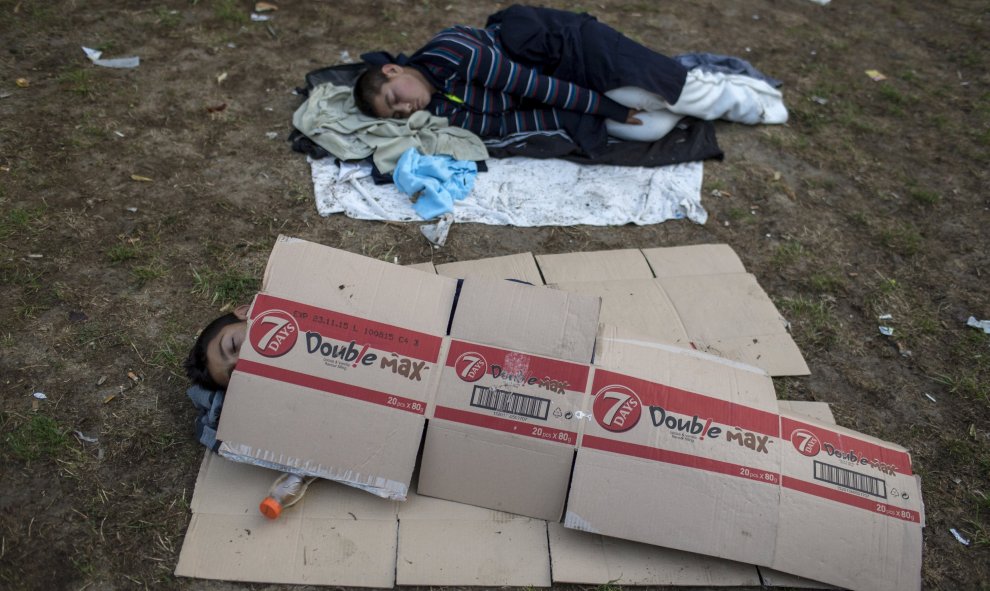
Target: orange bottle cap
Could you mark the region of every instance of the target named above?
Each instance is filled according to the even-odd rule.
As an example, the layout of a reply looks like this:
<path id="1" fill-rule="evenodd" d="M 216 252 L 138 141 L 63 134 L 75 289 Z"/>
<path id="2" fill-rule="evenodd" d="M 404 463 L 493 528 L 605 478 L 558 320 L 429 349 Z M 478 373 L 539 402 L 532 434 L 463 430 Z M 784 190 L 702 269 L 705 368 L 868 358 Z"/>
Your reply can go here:
<path id="1" fill-rule="evenodd" d="M 260 503 L 259 510 L 264 516 L 270 519 L 277 519 L 280 515 L 282 511 L 282 505 L 272 497 L 267 497 Z"/>

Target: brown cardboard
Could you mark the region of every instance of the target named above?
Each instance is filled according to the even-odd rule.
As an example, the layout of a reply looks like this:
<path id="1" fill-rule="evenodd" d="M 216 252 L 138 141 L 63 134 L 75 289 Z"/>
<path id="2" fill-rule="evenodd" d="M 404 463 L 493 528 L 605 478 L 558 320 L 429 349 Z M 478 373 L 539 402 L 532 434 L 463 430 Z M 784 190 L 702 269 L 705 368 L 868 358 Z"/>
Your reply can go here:
<path id="1" fill-rule="evenodd" d="M 599 299 L 500 280 L 473 278 L 464 281 L 453 320 L 448 354 L 441 375 L 422 456 L 419 489 L 424 494 L 556 522 L 562 514 L 579 425 L 575 412 L 582 410 L 598 323 Z M 526 352 L 510 347 L 511 343 L 525 343 Z"/>
<path id="2" fill-rule="evenodd" d="M 691 275 L 659 278 L 659 282 L 675 307 L 679 318 L 697 349 L 730 359 L 761 367 L 772 375 L 806 375 L 810 372 L 799 350 L 786 330 L 786 323 L 752 274 Z"/>
<path id="3" fill-rule="evenodd" d="M 422 496 L 410 492 L 406 502 L 392 503 L 328 481 L 315 481 L 303 501 L 287 510 L 277 522 L 262 518 L 256 505 L 278 473 L 270 470 L 228 460 L 208 452 L 204 456 L 191 505 L 193 513 L 176 569 L 176 576 L 286 584 L 299 583 L 363 587 L 390 587 L 394 585 L 506 586 L 547 587 L 552 583 L 606 584 L 612 581 L 622 586 L 659 585 L 754 586 L 760 583 L 752 566 L 566 529 L 556 523 L 549 524 L 543 521 Z M 770 569 L 762 569 L 764 585 L 820 588 L 824 586 Z M 305 564 L 282 550 L 305 547 Z M 314 539 L 327 543 L 310 551 Z M 296 529 L 296 520 L 309 525 Z"/>
<path id="4" fill-rule="evenodd" d="M 781 412 L 781 473 L 780 524 L 772 568 L 849 589 L 920 589 L 922 533 L 924 514 L 919 479 L 912 473 L 910 456 L 904 448 L 846 429 L 787 412 Z M 809 560 L 809 556 L 828 555 L 829 561 Z"/>
<path id="5" fill-rule="evenodd" d="M 751 274 L 691 275 L 663 278 L 597 282 L 560 282 L 551 286 L 565 291 L 599 296 L 602 300 L 601 322 L 614 327 L 617 336 L 632 339 L 664 342 L 704 351 L 725 358 L 761 367 L 772 375 L 803 375 L 809 372 L 802 355 L 786 330 L 785 322 Z"/>
<path id="6" fill-rule="evenodd" d="M 529 440 L 433 419 L 427 433 L 421 465 L 420 493 L 531 517 L 556 521 L 562 514 L 574 451 L 574 446 L 535 440 Z"/>
<path id="7" fill-rule="evenodd" d="M 575 463 L 565 521 L 567 527 L 750 563 L 852 589 L 903 589 L 920 587 L 921 531 L 924 519 L 917 479 L 911 474 L 910 459 L 903 448 L 777 408 L 769 378 L 760 371 L 696 352 L 602 338 L 591 390 L 593 421 L 585 422 Z"/>
<path id="8" fill-rule="evenodd" d="M 272 250 L 261 291 L 251 306 L 247 338 L 231 381 L 218 432 L 222 454 L 233 459 L 349 483 L 390 498 L 402 499 L 408 490 L 429 399 L 433 392 L 456 285 L 456 281 L 310 243 L 281 237 Z"/>
<path id="9" fill-rule="evenodd" d="M 569 527 L 752 564 L 770 564 L 774 549 L 756 541 L 774 539 L 777 526 L 778 492 L 772 481 L 779 465 L 779 445 L 764 445 L 774 432 L 776 404 L 772 383 L 766 374 L 739 364 L 721 363 L 707 355 L 664 346 L 646 347 L 603 338 L 600 342 L 592 388 L 592 420 L 586 421 L 575 465 L 565 523 Z M 747 477 L 713 477 L 731 472 L 744 473 Z M 743 506 L 735 499 L 746 499 Z"/>
<path id="10" fill-rule="evenodd" d="M 802 415 L 824 423 L 836 424 L 836 421 L 828 403 L 816 401 L 800 401 L 778 400 L 778 407 L 782 412 L 787 411 L 797 415 Z"/>
<path id="11" fill-rule="evenodd" d="M 547 533 L 545 521 L 417 495 L 410 495 L 409 499 L 399 505 L 399 524 L 398 555 L 396 563 L 396 585 L 409 585 L 548 587 L 551 583 Z"/>
<path id="12" fill-rule="evenodd" d="M 437 274 L 436 269 L 432 263 L 428 262 L 423 262 L 425 263 L 420 263 L 405 265 L 406 268 L 412 269 L 424 272 L 431 274 Z"/>
<path id="13" fill-rule="evenodd" d="M 251 306 L 249 334 L 231 384 L 219 431 L 223 453 L 243 461 L 319 474 L 398 499 L 406 496 L 424 421 L 428 417 L 419 488 L 427 494 L 557 520 L 567 487 L 567 472 L 574 457 L 565 521 L 567 527 L 766 567 L 854 589 L 916 588 L 919 584 L 923 508 L 908 454 L 901 448 L 779 408 L 769 375 L 753 366 L 642 338 L 630 338 L 618 328 L 603 327 L 596 337 L 600 305 L 597 297 L 480 278 L 465 279 L 454 310 L 455 280 L 283 238 L 272 253 L 263 290 Z M 714 275 L 678 275 L 656 278 L 687 331 L 709 346 L 747 337 L 736 326 L 758 331 L 775 310 L 750 274 L 733 273 L 722 277 L 752 297 L 740 306 L 721 302 Z M 305 352 L 310 337 L 335 344 L 344 359 Z M 615 274 L 635 273 L 637 251 L 616 254 Z M 235 527 L 210 514 L 194 520 L 213 532 Z M 407 535 L 426 536 L 431 526 L 415 524 Z M 460 523 L 451 530 L 455 541 L 471 528 Z M 575 258 L 578 267 L 611 258 Z M 291 322 L 298 342 L 279 330 Z M 453 308 L 450 335 L 443 338 Z M 700 308 L 728 308 L 705 314 Z M 722 333 L 705 329 L 725 324 Z"/>
<path id="14" fill-rule="evenodd" d="M 569 292 L 601 297 L 602 303 L 600 322 L 609 326 L 615 331 L 615 336 L 674 344 L 686 348 L 691 348 L 691 338 L 681 321 L 674 305 L 655 278 L 600 282 L 564 282 L 552 284 L 551 287 Z"/>
<path id="15" fill-rule="evenodd" d="M 781 587 L 789 589 L 823 589 L 830 590 L 839 588 L 834 586 L 774 570 L 766 567 L 758 567 L 761 581 L 763 586 L 772 588 L 777 587 Z"/>
<path id="16" fill-rule="evenodd" d="M 633 249 L 535 256 L 539 269 L 529 253 L 439 265 L 438 273 L 454 277 L 516 278 L 540 285 L 542 275 L 554 288 L 602 297 L 601 321 L 614 326 L 626 337 L 665 342 L 703 350 L 716 355 L 761 367 L 773 375 L 808 375 L 809 369 L 787 330 L 787 324 L 752 276 L 746 274 L 741 260 L 727 244 L 712 244 L 637 250 Z M 664 289 L 668 281 L 678 303 Z M 682 314 L 689 319 L 690 330 L 685 326 Z"/>
<path id="17" fill-rule="evenodd" d="M 550 549 L 554 582 L 592 585 L 643 586 L 707 586 L 711 587 L 760 586 L 760 578 L 754 566 L 685 552 L 567 529 L 557 523 L 549 523 Z"/>
<path id="18" fill-rule="evenodd" d="M 601 322 L 614 326 L 619 334 L 626 338 L 665 342 L 702 350 L 718 356 L 763 368 L 772 375 L 808 375 L 809 369 L 788 331 L 786 322 L 752 275 L 746 273 L 738 256 L 726 245 L 699 245 L 693 246 L 536 256 L 549 286 L 567 291 L 599 296 L 602 300 Z"/>
<path id="19" fill-rule="evenodd" d="M 580 422 L 590 370 L 588 365 L 451 339 L 434 403 L 423 451 L 419 484 L 419 493 L 556 522 L 562 514 Z"/>
<path id="20" fill-rule="evenodd" d="M 552 563 L 553 583 L 660 585 L 754 586 L 760 583 L 752 566 L 564 529 L 560 524 L 550 523 L 549 554 L 547 522 L 422 496 L 410 492 L 406 503 L 392 503 L 328 481 L 316 481 L 301 502 L 285 512 L 277 522 L 262 518 L 256 505 L 278 473 L 269 470 L 228 460 L 206 452 L 191 503 L 193 514 L 175 571 L 178 576 L 273 583 L 376 587 L 399 585 L 453 585 L 549 587 Z M 774 572 L 766 582 L 800 583 L 800 578 Z M 305 564 L 279 550 L 305 547 Z M 310 550 L 315 539 L 327 544 Z M 296 530 L 296 519 L 309 525 Z"/>
<path id="21" fill-rule="evenodd" d="M 642 250 L 642 254 L 647 260 L 655 276 L 659 278 L 692 275 L 713 275 L 739 273 L 745 273 L 745 268 L 738 256 L 728 244 L 705 244 L 676 247 L 661 247 Z"/>
<path id="22" fill-rule="evenodd" d="M 471 261 L 462 261 L 437 265 L 437 273 L 450 277 L 463 279 L 472 278 L 511 279 L 528 282 L 534 285 L 542 285 L 544 282 L 536 263 L 531 253 L 523 253 L 519 254 Z"/>
<path id="23" fill-rule="evenodd" d="M 600 301 L 598 297 L 549 290 L 508 281 L 474 277 L 463 282 L 450 330 L 451 337 L 507 349 L 524 348 L 526 352 L 566 360 L 590 363 L 593 352 L 599 319 Z"/>
<path id="24" fill-rule="evenodd" d="M 382 500 L 355 489 L 324 480 L 317 480 L 309 488 L 305 497 L 275 521 L 263 517 L 257 509 L 278 472 L 227 460 L 207 451 L 202 463 L 191 504 L 192 514 L 175 572 L 179 576 L 240 581 L 373 587 L 392 587 L 395 582 L 395 555 L 398 526 L 395 503 Z"/>
<path id="25" fill-rule="evenodd" d="M 599 281 L 652 278 L 653 274 L 647 262 L 640 251 L 635 249 L 543 255 L 537 255 L 536 259 L 546 283 L 551 284 L 567 281 Z"/>

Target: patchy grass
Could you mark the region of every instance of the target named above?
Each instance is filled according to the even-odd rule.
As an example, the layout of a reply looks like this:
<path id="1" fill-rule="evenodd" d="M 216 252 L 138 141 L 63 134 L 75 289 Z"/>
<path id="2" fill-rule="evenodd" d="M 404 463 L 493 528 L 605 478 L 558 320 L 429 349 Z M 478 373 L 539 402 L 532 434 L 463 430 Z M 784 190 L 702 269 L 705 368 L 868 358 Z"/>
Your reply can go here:
<path id="1" fill-rule="evenodd" d="M 967 327 L 953 345 L 951 351 L 951 356 L 958 362 L 953 366 L 953 371 L 939 374 L 933 377 L 936 381 L 944 385 L 950 393 L 972 401 L 979 401 L 990 405 L 990 336 L 978 330 Z"/>
<path id="2" fill-rule="evenodd" d="M 808 280 L 808 284 L 815 292 L 824 293 L 837 294 L 845 290 L 847 282 L 840 272 L 833 269 L 810 273 Z"/>
<path id="3" fill-rule="evenodd" d="M 813 298 L 802 296 L 783 298 L 777 304 L 791 324 L 791 332 L 797 342 L 801 345 L 818 349 L 827 348 L 837 339 L 837 325 L 832 313 L 833 307 L 833 300 L 827 297 Z"/>
<path id="4" fill-rule="evenodd" d="M 211 304 L 220 304 L 222 308 L 247 302 L 258 290 L 260 283 L 257 277 L 239 270 L 231 269 L 222 270 L 217 272 L 207 270 L 201 271 L 193 269 L 192 273 L 194 282 L 193 293 L 204 295 L 208 298 Z"/>
<path id="5" fill-rule="evenodd" d="M 917 187 L 913 187 L 909 189 L 908 194 L 909 198 L 916 204 L 927 207 L 932 207 L 938 204 L 942 199 L 940 194 L 934 191 L 924 189 Z"/>
<path id="6" fill-rule="evenodd" d="M 880 275 L 871 285 L 865 297 L 866 308 L 870 316 L 870 321 L 892 327 L 894 331 L 893 337 L 899 342 L 913 346 L 924 340 L 929 340 L 941 331 L 938 309 L 922 290 L 913 289 L 901 281 Z M 892 319 L 880 321 L 879 316 L 890 314 Z"/>
<path id="7" fill-rule="evenodd" d="M 157 341 L 156 348 L 150 359 L 150 364 L 170 372 L 177 376 L 183 376 L 182 363 L 191 348 L 192 342 L 181 338 L 175 334 L 170 333 L 163 339 Z"/>
<path id="8" fill-rule="evenodd" d="M 51 418 L 40 414 L 35 414 L 26 419 L 15 414 L 4 414 L 2 420 L 2 429 L 5 433 L 3 439 L 3 456 L 16 460 L 29 461 L 44 459 L 54 460 L 67 455 L 73 450 L 72 441 L 67 434 L 67 430 L 60 426 L 58 422 Z"/>
<path id="9" fill-rule="evenodd" d="M 162 277 L 167 274 L 167 269 L 159 263 L 152 263 L 154 264 L 136 266 L 131 270 L 131 274 L 139 288 L 154 280 Z"/>
<path id="10" fill-rule="evenodd" d="M 137 259 L 141 255 L 141 251 L 139 247 L 133 244 L 126 244 L 122 243 L 112 246 L 107 252 L 107 258 L 111 263 L 118 264 Z"/>
<path id="11" fill-rule="evenodd" d="M 36 230 L 36 226 L 45 214 L 47 209 L 44 205 L 30 207 L 15 207 L 8 209 L 4 206 L 5 211 L 0 218 L 0 242 L 9 238 L 25 234 L 33 234 Z"/>
<path id="12" fill-rule="evenodd" d="M 96 85 L 90 70 L 82 67 L 76 67 L 65 72 L 58 77 L 58 82 L 69 91 L 85 97 L 90 97 L 95 93 Z"/>
<path id="13" fill-rule="evenodd" d="M 889 226 L 880 230 L 877 237 L 881 245 L 888 249 L 903 256 L 913 256 L 919 253 L 922 247 L 923 239 L 919 231 L 915 225 L 910 223 L 902 223 L 891 227 Z"/>
<path id="14" fill-rule="evenodd" d="M 176 28 L 182 21 L 182 16 L 180 12 L 165 6 L 157 6 L 154 10 L 155 23 L 167 28 Z"/>
<path id="15" fill-rule="evenodd" d="M 241 3 L 234 0 L 215 0 L 213 3 L 213 11 L 215 16 L 226 23 L 233 25 L 242 25 L 249 22 L 248 11 L 247 5 Z"/>
<path id="16" fill-rule="evenodd" d="M 801 243 L 796 241 L 787 241 L 777 246 L 774 251 L 772 261 L 775 266 L 781 267 L 792 266 L 799 262 L 807 256 L 807 251 Z"/>

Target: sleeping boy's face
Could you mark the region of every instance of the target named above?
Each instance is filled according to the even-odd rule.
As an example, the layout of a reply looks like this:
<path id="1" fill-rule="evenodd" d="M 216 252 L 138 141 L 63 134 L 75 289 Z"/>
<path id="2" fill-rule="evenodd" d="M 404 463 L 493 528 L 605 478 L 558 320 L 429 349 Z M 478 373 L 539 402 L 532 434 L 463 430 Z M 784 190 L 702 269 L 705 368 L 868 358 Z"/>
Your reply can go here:
<path id="1" fill-rule="evenodd" d="M 425 109 L 430 102 L 434 90 L 419 71 L 394 64 L 387 64 L 381 67 L 387 79 L 382 85 L 379 91 L 370 102 L 377 116 L 385 118 L 407 118 L 414 112 Z"/>
<path id="2" fill-rule="evenodd" d="M 241 321 L 223 326 L 213 338 L 206 344 L 206 366 L 211 378 L 220 386 L 225 387 L 229 384 L 230 377 L 239 358 L 240 348 L 246 337 L 247 331 L 247 316 L 248 306 L 237 307 L 233 312 Z"/>

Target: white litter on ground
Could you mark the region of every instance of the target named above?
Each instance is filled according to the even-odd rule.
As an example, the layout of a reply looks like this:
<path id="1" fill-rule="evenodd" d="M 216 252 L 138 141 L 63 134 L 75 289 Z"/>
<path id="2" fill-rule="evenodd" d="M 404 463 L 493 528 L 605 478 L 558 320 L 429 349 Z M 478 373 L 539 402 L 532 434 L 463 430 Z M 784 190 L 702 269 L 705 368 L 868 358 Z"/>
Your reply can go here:
<path id="1" fill-rule="evenodd" d="M 126 69 L 139 67 L 140 62 L 140 57 L 131 57 L 111 59 L 101 59 L 102 53 L 101 51 L 83 46 L 82 48 L 86 55 L 95 65 L 103 67 Z"/>
<path id="2" fill-rule="evenodd" d="M 652 168 L 603 165 L 581 165 L 558 159 L 517 158 L 488 159 L 488 172 L 479 173 L 472 194 L 455 204 L 453 221 L 524 227 L 539 226 L 653 224 L 672 219 L 688 219 L 702 225 L 707 219 L 707 213 L 701 204 L 703 164 L 699 162 Z M 357 219 L 397 221 L 423 221 L 414 210 L 408 196 L 397 190 L 394 185 L 375 185 L 369 177 L 370 167 L 360 172 L 345 164 L 343 173 L 331 157 L 318 160 L 310 160 L 317 210 L 324 217 L 338 212 Z"/>

